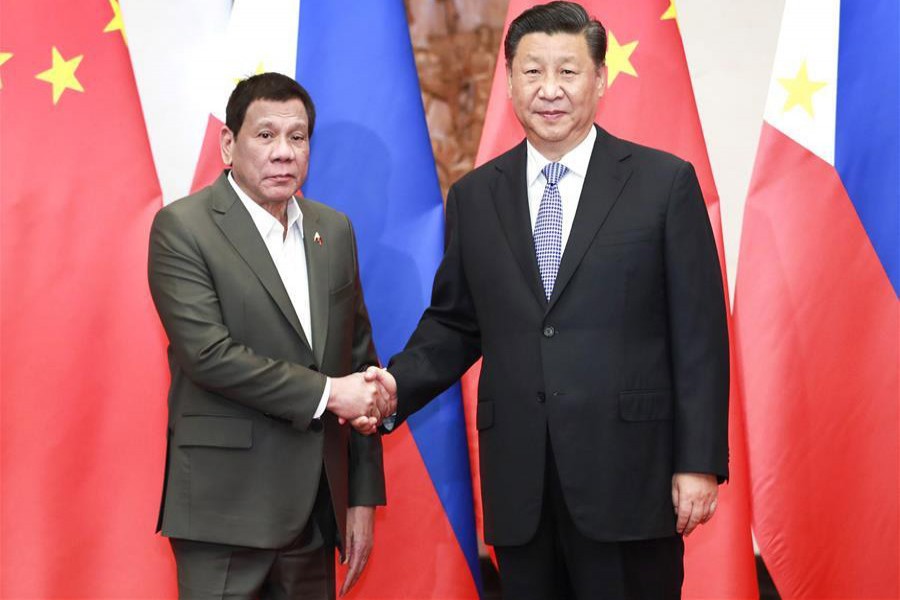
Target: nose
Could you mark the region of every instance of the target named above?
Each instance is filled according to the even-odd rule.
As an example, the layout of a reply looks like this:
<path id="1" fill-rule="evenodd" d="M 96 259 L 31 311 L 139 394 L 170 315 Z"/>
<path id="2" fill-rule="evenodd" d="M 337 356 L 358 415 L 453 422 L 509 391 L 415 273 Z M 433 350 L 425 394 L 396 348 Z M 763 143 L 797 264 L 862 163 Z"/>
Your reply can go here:
<path id="1" fill-rule="evenodd" d="M 283 161 L 292 160 L 294 157 L 294 148 L 287 136 L 277 136 L 276 140 L 272 148 L 272 160 L 277 161 Z"/>
<path id="2" fill-rule="evenodd" d="M 552 72 L 547 72 L 541 80 L 539 91 L 539 95 L 541 99 L 552 100 L 558 98 L 562 95 L 562 89 L 556 74 Z"/>

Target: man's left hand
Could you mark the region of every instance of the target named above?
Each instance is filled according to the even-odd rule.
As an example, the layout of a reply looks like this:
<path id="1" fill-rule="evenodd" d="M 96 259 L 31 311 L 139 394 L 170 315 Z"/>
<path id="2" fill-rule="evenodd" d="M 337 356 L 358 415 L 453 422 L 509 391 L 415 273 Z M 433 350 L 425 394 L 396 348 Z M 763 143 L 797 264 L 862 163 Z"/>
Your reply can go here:
<path id="1" fill-rule="evenodd" d="M 718 485 L 716 476 L 711 474 L 691 473 L 675 473 L 672 480 L 672 499 L 675 512 L 677 516 L 676 528 L 678 533 L 688 536 L 699 524 L 704 523 L 711 519 L 716 509 Z"/>
<path id="2" fill-rule="evenodd" d="M 345 563 L 350 565 L 340 592 L 341 597 L 349 592 L 360 576 L 365 567 L 374 543 L 375 507 L 359 506 L 348 508 L 346 531 L 347 538 L 345 545 Z"/>

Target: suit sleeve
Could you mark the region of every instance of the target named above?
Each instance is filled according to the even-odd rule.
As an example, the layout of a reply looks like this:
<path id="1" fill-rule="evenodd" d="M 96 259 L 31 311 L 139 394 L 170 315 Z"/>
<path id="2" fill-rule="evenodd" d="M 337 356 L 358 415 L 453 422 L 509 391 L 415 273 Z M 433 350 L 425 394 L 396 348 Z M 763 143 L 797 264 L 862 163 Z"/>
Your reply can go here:
<path id="1" fill-rule="evenodd" d="M 417 411 L 459 379 L 481 354 L 480 332 L 474 305 L 471 298 L 463 266 L 461 221 L 459 201 L 455 185 L 447 195 L 445 252 L 434 279 L 431 303 L 423 315 L 403 352 L 393 357 L 389 369 L 398 383 L 398 412 L 393 430 L 413 413 Z"/>
<path id="2" fill-rule="evenodd" d="M 194 235 L 175 213 L 164 209 L 157 214 L 151 230 L 149 254 L 149 279 L 151 294 L 170 342 L 169 350 L 187 377 L 199 387 L 269 415 L 289 421 L 297 429 L 304 430 L 308 428 L 323 392 L 326 379 L 324 375 L 300 365 L 259 355 L 250 348 L 233 340 L 223 319 L 216 287 Z"/>
<path id="3" fill-rule="evenodd" d="M 349 506 L 373 506 L 386 504 L 385 481 L 383 463 L 383 449 L 379 433 L 364 437 L 351 428 L 350 434 L 349 461 Z M 352 349 L 353 371 L 360 371 L 371 365 L 380 365 L 373 342 L 371 325 L 364 299 L 359 270 L 358 256 L 355 235 L 348 218 L 347 222 L 350 230 L 351 251 L 354 267 L 355 294 L 354 317 L 354 332 Z"/>
<path id="4" fill-rule="evenodd" d="M 665 269 L 675 397 L 675 429 L 674 472 L 715 473 L 722 481 L 728 477 L 728 431 L 729 347 L 724 290 L 716 246 L 707 211 L 693 167 L 688 163 L 683 163 L 675 178 L 670 195 L 665 224 Z"/>

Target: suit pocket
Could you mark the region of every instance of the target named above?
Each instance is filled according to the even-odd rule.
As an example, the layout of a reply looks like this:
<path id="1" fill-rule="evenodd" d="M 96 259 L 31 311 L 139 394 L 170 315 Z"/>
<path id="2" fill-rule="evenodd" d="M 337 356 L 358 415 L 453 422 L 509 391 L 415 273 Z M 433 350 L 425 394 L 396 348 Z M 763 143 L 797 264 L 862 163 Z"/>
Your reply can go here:
<path id="1" fill-rule="evenodd" d="M 356 281 L 352 280 L 342 285 L 336 289 L 329 291 L 331 303 L 335 304 L 351 296 L 355 288 L 354 282 Z"/>
<path id="2" fill-rule="evenodd" d="M 652 240 L 660 236 L 657 228 L 642 228 L 637 229 L 609 232 L 600 232 L 595 239 L 595 244 L 600 245 L 613 245 L 640 242 Z"/>
<path id="3" fill-rule="evenodd" d="M 674 411 L 672 394 L 670 390 L 641 390 L 621 392 L 619 398 L 619 413 L 621 418 L 626 421 L 634 422 L 664 420 L 672 420 Z"/>
<path id="4" fill-rule="evenodd" d="M 494 406 L 492 401 L 482 401 L 477 404 L 476 425 L 477 430 L 481 431 L 492 427 L 494 420 Z"/>
<path id="5" fill-rule="evenodd" d="M 175 442 L 180 447 L 195 446 L 248 449 L 252 447 L 252 420 L 237 417 L 208 415 L 183 415 L 175 428 Z"/>

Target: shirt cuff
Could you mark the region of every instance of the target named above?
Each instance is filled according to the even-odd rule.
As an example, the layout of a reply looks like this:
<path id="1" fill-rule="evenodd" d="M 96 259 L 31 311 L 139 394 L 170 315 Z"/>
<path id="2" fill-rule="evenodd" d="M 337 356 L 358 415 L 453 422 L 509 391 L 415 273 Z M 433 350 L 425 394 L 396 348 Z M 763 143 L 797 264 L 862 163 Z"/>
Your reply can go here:
<path id="1" fill-rule="evenodd" d="M 396 425 L 397 414 L 396 412 L 386 417 L 382 421 L 382 426 L 385 430 L 389 432 L 393 431 L 393 430 Z"/>
<path id="2" fill-rule="evenodd" d="M 321 418 L 325 411 L 330 394 L 331 386 L 332 381 L 330 377 L 326 377 L 326 384 L 321 398 L 318 406 L 313 416 L 314 419 L 318 419 Z"/>

